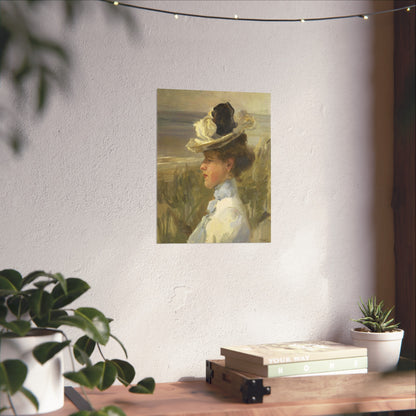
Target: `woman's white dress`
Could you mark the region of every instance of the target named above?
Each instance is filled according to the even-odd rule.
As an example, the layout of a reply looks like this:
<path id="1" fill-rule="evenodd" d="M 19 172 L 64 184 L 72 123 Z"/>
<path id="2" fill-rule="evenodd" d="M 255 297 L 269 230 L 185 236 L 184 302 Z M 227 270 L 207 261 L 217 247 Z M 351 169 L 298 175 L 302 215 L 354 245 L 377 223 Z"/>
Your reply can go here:
<path id="1" fill-rule="evenodd" d="M 187 243 L 242 243 L 250 241 L 250 230 L 243 203 L 239 197 L 235 179 L 229 179 L 215 187 L 214 195 L 214 199 L 208 203 L 207 212 L 188 239 Z"/>

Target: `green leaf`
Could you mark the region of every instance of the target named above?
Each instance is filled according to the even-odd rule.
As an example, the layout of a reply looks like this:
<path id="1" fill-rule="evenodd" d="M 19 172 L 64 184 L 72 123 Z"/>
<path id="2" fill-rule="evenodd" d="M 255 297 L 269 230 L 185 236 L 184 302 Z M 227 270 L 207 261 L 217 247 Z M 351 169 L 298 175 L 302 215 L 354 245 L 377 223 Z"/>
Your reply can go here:
<path id="1" fill-rule="evenodd" d="M 74 316 L 64 316 L 52 322 L 52 324 L 56 326 L 65 325 L 76 327 L 84 331 L 87 336 L 98 343 L 104 345 L 108 342 L 110 329 L 109 328 L 108 322 L 102 313 L 92 308 L 80 308 L 74 311 Z"/>
<path id="2" fill-rule="evenodd" d="M 394 308 L 394 306 L 390 308 L 385 314 L 385 319 L 386 321 L 388 317 L 389 317 L 392 312 Z"/>
<path id="3" fill-rule="evenodd" d="M 37 399 L 35 395 L 29 390 L 22 386 L 20 389 L 20 392 L 25 395 L 25 397 L 29 399 L 32 403 L 38 412 L 39 408 L 39 404 Z"/>
<path id="4" fill-rule="evenodd" d="M 80 297 L 85 292 L 91 288 L 86 282 L 81 279 L 75 278 L 66 279 L 67 288 L 67 292 L 64 291 L 61 285 L 57 285 L 52 291 L 51 293 L 54 299 L 53 308 L 56 309 L 61 308 L 71 303 L 76 299 Z"/>
<path id="5" fill-rule="evenodd" d="M 53 280 L 45 280 L 43 281 L 35 282 L 34 285 L 37 289 L 44 290 L 46 287 L 51 285 L 55 283 L 54 282 Z"/>
<path id="6" fill-rule="evenodd" d="M 0 272 L 0 276 L 1 276 L 8 280 L 16 289 L 16 290 L 20 290 L 22 286 L 22 282 L 23 280 L 21 274 L 17 271 L 13 269 L 5 269 L 1 271 Z"/>
<path id="7" fill-rule="evenodd" d="M 85 410 L 80 411 L 75 413 L 73 413 L 69 416 L 93 416 L 95 413 L 95 411 Z"/>
<path id="8" fill-rule="evenodd" d="M 15 394 L 22 387 L 27 375 L 27 367 L 22 361 L 13 359 L 14 360 L 6 360 L 0 363 L 0 391 L 4 391 L 9 393 L 11 395 Z"/>
<path id="9" fill-rule="evenodd" d="M 13 81 L 17 88 L 19 89 L 22 85 L 23 79 L 32 71 L 33 67 L 30 61 L 26 55 L 23 61 L 22 59 L 21 65 L 13 71 Z"/>
<path id="10" fill-rule="evenodd" d="M 15 320 L 13 321 L 0 321 L 0 325 L 19 336 L 24 336 L 30 331 L 31 327 L 30 322 L 23 320 Z"/>
<path id="11" fill-rule="evenodd" d="M 52 358 L 64 348 L 71 343 L 69 340 L 62 342 L 47 342 L 40 344 L 34 348 L 32 352 L 37 361 L 43 364 Z"/>
<path id="12" fill-rule="evenodd" d="M 67 291 L 67 281 L 61 273 L 50 273 L 43 271 L 35 271 L 27 275 L 23 280 L 23 286 L 31 283 L 40 277 L 45 277 L 51 280 L 44 280 L 35 283 L 35 286 L 39 288 L 43 288 L 48 285 L 56 282 L 60 284 L 65 294 Z"/>
<path id="13" fill-rule="evenodd" d="M 135 376 L 135 370 L 133 366 L 129 363 L 125 361 L 117 359 L 110 360 L 115 366 L 117 370 L 117 378 L 123 385 L 128 386 L 133 380 Z"/>
<path id="14" fill-rule="evenodd" d="M 48 292 L 41 290 L 37 290 L 39 291 L 35 291 L 29 299 L 30 314 L 34 322 L 39 326 L 48 326 L 50 318 L 50 314 L 53 302 L 52 296 Z"/>
<path id="15" fill-rule="evenodd" d="M 88 323 L 87 327 L 85 331 L 88 336 L 95 341 L 100 344 L 104 345 L 108 342 L 110 333 L 110 329 L 107 318 L 101 312 L 94 308 L 87 308 L 79 308 L 74 311 L 75 315 L 84 319 Z"/>
<path id="16" fill-rule="evenodd" d="M 88 388 L 92 389 L 97 386 L 100 381 L 101 377 L 101 372 L 100 368 L 94 366 L 92 367 L 87 367 L 80 370 L 76 372 L 68 372 L 64 373 L 64 377 L 82 386 L 88 387 Z"/>
<path id="17" fill-rule="evenodd" d="M 24 296 L 18 295 L 14 295 L 16 296 L 12 296 L 7 299 L 7 305 L 11 312 L 17 317 L 19 317 L 29 311 L 29 305 L 27 300 Z"/>
<path id="18" fill-rule="evenodd" d="M 0 304 L 0 322 L 5 320 L 8 313 L 8 309 L 4 304 Z"/>
<path id="19" fill-rule="evenodd" d="M 155 386 L 155 382 L 153 378 L 149 377 L 144 379 L 137 383 L 137 385 L 130 388 L 129 392 L 133 393 L 144 394 L 151 394 L 154 392 Z"/>
<path id="20" fill-rule="evenodd" d="M 48 277 L 48 273 L 44 271 L 33 271 L 26 276 L 24 277 L 22 287 L 23 287 L 31 283 L 40 277 Z"/>
<path id="21" fill-rule="evenodd" d="M 103 408 L 98 410 L 83 410 L 72 414 L 69 416 L 126 416 L 122 409 L 116 406 L 107 406 Z"/>
<path id="22" fill-rule="evenodd" d="M 86 365 L 84 364 L 90 365 L 90 361 L 89 358 L 92 354 L 95 348 L 96 344 L 92 339 L 85 335 L 78 339 L 74 345 L 73 350 L 75 359 L 81 364 Z"/>
<path id="23" fill-rule="evenodd" d="M 32 313 L 36 316 L 41 317 L 48 316 L 52 307 L 53 299 L 48 292 L 41 290 L 37 290 L 39 291 L 35 291 L 29 299 L 29 305 Z"/>
<path id="24" fill-rule="evenodd" d="M 386 311 L 383 309 L 384 305 L 384 301 L 377 302 L 376 296 L 371 296 L 367 301 L 365 305 L 361 298 L 359 306 L 362 313 L 362 317 L 358 319 L 352 321 L 358 322 L 367 327 L 370 331 L 375 332 L 386 332 L 398 327 L 398 324 L 394 324 L 394 319 L 388 319 L 394 307 L 393 307 Z"/>
<path id="25" fill-rule="evenodd" d="M 114 382 L 116 378 L 117 374 L 117 370 L 115 366 L 110 362 L 112 361 L 105 360 L 107 361 L 97 363 L 93 366 L 99 369 L 101 373 L 101 375 L 98 385 L 97 383 L 97 388 L 101 391 L 108 389 Z"/>
<path id="26" fill-rule="evenodd" d="M 13 294 L 17 294 L 19 291 L 16 286 L 14 286 L 12 282 L 11 282 L 4 276 L 0 275 L 0 296 L 7 296 Z"/>
<path id="27" fill-rule="evenodd" d="M 116 406 L 107 406 L 101 409 L 97 412 L 97 416 L 126 416 L 122 409 Z"/>
<path id="28" fill-rule="evenodd" d="M 81 317 L 77 316 L 72 316 L 66 315 L 68 316 L 64 316 L 60 317 L 49 323 L 51 325 L 53 325 L 53 327 L 58 327 L 62 325 L 65 325 L 75 327 L 80 329 L 86 332 L 88 324 L 86 320 Z"/>
<path id="29" fill-rule="evenodd" d="M 46 72 L 43 66 L 39 69 L 38 90 L 38 96 L 37 111 L 39 112 L 43 111 L 46 105 L 46 100 L 48 96 L 49 88 Z"/>
<path id="30" fill-rule="evenodd" d="M 66 311 L 60 310 L 51 310 L 50 315 L 50 320 L 48 323 L 48 327 L 55 328 L 59 328 L 60 324 L 60 323 L 56 322 L 61 318 L 69 315 L 68 314 Z"/>
<path id="31" fill-rule="evenodd" d="M 67 281 L 61 273 L 55 273 L 54 275 L 53 273 L 53 278 L 57 280 L 61 286 L 63 290 L 64 293 L 67 294 Z"/>
<path id="32" fill-rule="evenodd" d="M 89 356 L 84 351 L 80 350 L 78 350 L 76 346 L 73 347 L 74 355 L 74 356 L 77 355 L 77 361 L 84 365 L 89 366 L 87 367 L 92 366 L 92 363 Z M 74 352 L 77 351 L 76 353 Z"/>

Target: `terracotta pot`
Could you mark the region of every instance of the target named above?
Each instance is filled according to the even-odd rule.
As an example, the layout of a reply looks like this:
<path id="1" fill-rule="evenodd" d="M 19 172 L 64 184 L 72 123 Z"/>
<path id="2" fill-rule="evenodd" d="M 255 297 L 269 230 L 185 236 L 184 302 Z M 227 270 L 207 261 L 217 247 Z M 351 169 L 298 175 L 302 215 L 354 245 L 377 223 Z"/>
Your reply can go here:
<path id="1" fill-rule="evenodd" d="M 13 404 L 18 415 L 30 415 L 54 411 L 62 407 L 64 402 L 63 357 L 62 351 L 46 363 L 42 365 L 33 357 L 32 350 L 41 343 L 53 341 L 62 342 L 62 333 L 50 330 L 32 330 L 27 336 L 21 337 L 4 337 L 1 339 L 0 354 L 0 360 L 3 361 L 7 359 L 20 359 L 28 366 L 28 373 L 24 383 L 24 387 L 30 390 L 36 397 L 39 403 L 39 408 L 38 413 L 30 401 L 22 394 L 18 392 L 12 396 Z M 8 405 L 8 400 L 5 393 L 0 393 L 0 402 L 3 406 Z M 1 415 L 13 415 L 12 409 L 8 409 Z"/>
<path id="2" fill-rule="evenodd" d="M 401 346 L 404 333 L 402 329 L 387 332 L 379 333 L 363 331 L 359 328 L 351 329 L 352 342 L 356 346 L 367 348 L 368 354 L 368 371 L 375 371 L 382 372 L 391 371 L 395 369 L 400 357 Z"/>

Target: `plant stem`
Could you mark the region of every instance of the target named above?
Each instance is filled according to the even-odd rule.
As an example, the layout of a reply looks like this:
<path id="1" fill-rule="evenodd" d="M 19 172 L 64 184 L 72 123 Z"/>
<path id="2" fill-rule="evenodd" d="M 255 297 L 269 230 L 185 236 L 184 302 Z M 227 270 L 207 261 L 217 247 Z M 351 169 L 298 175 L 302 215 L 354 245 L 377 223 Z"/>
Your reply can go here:
<path id="1" fill-rule="evenodd" d="M 18 311 L 18 315 L 17 316 L 18 320 L 20 320 L 21 314 L 21 310 L 22 298 L 20 298 L 19 301 Z"/>
<path id="2" fill-rule="evenodd" d="M 106 361 L 106 359 L 101 349 L 99 344 L 97 342 L 97 347 L 100 354 L 103 360 Z"/>
<path id="3" fill-rule="evenodd" d="M 11 397 L 9 393 L 7 393 L 7 395 L 9 403 L 14 415 L 17 416 L 17 413 L 15 408 L 11 399 Z"/>

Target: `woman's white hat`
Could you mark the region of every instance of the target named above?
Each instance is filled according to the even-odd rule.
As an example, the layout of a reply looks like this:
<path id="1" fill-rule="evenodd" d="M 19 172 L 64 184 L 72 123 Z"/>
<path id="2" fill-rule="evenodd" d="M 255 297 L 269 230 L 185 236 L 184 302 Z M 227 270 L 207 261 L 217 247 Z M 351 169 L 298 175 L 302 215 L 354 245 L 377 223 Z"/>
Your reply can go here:
<path id="1" fill-rule="evenodd" d="M 197 138 L 191 138 L 186 145 L 187 149 L 195 153 L 202 152 L 209 150 L 214 150 L 223 147 L 241 135 L 247 129 L 253 129 L 255 126 L 255 119 L 244 111 L 241 111 L 237 116 L 237 121 L 235 122 L 233 117 L 234 113 L 233 107 L 228 103 L 219 104 L 210 111 L 209 114 L 194 124 L 196 134 Z"/>

